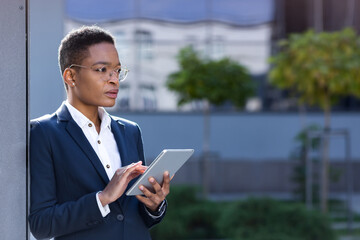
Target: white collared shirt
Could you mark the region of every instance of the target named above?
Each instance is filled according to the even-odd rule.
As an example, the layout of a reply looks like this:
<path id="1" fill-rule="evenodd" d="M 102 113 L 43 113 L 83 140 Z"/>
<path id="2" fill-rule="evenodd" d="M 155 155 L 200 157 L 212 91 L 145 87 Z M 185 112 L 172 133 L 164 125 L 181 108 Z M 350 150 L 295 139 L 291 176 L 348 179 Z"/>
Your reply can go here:
<path id="1" fill-rule="evenodd" d="M 111 130 L 111 119 L 109 115 L 104 108 L 100 107 L 98 108 L 99 116 L 101 120 L 100 133 L 97 132 L 94 123 L 90 120 L 78 110 L 74 107 L 66 100 L 65 104 L 68 109 L 71 116 L 77 124 L 82 130 L 84 134 L 99 158 L 108 176 L 110 181 L 118 168 L 122 167 L 121 162 L 120 155 L 115 138 Z M 96 198 L 99 209 L 103 217 L 107 216 L 110 212 L 109 205 L 103 206 L 98 196 L 99 193 L 96 193 Z M 160 217 L 164 214 L 165 210 L 165 205 L 166 201 L 164 199 L 159 208 L 161 213 L 157 216 L 152 215 L 144 205 L 146 211 L 151 217 L 155 219 Z"/>
<path id="2" fill-rule="evenodd" d="M 115 171 L 121 167 L 121 163 L 120 154 L 113 134 L 111 130 L 111 118 L 102 106 L 98 108 L 99 116 L 101 120 L 100 133 L 97 132 L 94 123 L 91 121 L 78 110 L 74 107 L 67 101 L 65 101 L 65 104 L 68 109 L 71 116 L 77 124 L 82 130 L 84 134 L 99 158 L 105 170 L 110 181 L 113 176 Z M 101 203 L 97 193 L 96 197 L 99 208 L 103 217 L 105 217 L 110 211 L 109 206 L 107 205 L 103 207 Z"/>

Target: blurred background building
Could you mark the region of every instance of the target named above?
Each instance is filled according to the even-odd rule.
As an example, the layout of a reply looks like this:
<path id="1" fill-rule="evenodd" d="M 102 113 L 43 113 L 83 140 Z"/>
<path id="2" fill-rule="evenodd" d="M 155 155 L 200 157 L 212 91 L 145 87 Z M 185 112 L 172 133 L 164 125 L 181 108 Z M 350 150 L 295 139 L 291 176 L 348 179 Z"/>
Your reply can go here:
<path id="1" fill-rule="evenodd" d="M 267 60 L 271 51 L 272 22 L 274 18 L 274 2 L 269 0 L 251 1 L 169 1 L 108 1 L 96 7 L 90 1 L 73 1 L 69 0 L 66 4 L 66 13 L 65 32 L 83 25 L 96 23 L 112 32 L 117 40 L 117 48 L 121 59 L 131 70 L 131 80 L 122 85 L 120 94 L 115 110 L 144 111 L 177 111 L 176 96 L 168 90 L 165 85 L 168 75 L 178 69 L 176 56 L 180 49 L 186 46 L 192 46 L 203 54 L 214 59 L 219 59 L 227 56 L 245 65 L 253 76 L 265 75 L 268 69 Z M 201 110 L 198 105 L 193 104 L 184 108 L 183 110 Z M 113 8 L 121 2 L 121 6 Z"/>

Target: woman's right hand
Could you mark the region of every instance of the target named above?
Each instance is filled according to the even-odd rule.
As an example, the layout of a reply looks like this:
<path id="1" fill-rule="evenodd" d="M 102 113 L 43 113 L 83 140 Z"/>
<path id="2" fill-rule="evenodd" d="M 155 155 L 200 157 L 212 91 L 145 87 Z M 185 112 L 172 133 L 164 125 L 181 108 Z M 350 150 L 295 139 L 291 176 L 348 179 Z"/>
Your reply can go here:
<path id="1" fill-rule="evenodd" d="M 120 168 L 117 170 L 111 180 L 102 192 L 100 192 L 98 196 L 103 206 L 107 205 L 115 201 L 122 196 L 130 181 L 135 178 L 142 174 L 146 171 L 147 167 L 142 165 L 140 160 L 139 162 L 130 164 L 130 165 Z"/>

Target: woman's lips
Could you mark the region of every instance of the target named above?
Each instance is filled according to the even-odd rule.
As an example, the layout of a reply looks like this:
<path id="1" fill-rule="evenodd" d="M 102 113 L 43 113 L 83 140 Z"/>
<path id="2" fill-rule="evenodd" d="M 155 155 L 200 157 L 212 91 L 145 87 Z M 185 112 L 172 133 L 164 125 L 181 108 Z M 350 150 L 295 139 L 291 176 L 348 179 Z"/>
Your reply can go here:
<path id="1" fill-rule="evenodd" d="M 106 91 L 105 95 L 111 98 L 117 98 L 118 90 L 111 90 L 107 92 Z"/>

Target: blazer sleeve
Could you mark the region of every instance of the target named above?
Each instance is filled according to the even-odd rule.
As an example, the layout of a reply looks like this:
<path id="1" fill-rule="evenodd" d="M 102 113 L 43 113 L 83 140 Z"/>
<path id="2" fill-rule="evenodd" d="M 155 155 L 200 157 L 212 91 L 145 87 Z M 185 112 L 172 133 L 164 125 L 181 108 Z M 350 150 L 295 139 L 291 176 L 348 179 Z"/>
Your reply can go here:
<path id="1" fill-rule="evenodd" d="M 167 203 L 165 200 L 165 207 L 164 205 L 165 210 L 163 212 L 161 216 L 155 218 L 152 216 L 148 214 L 150 213 L 146 211 L 145 206 L 143 203 L 139 202 L 139 212 L 145 223 L 148 228 L 149 226 L 149 228 L 160 222 L 162 222 L 161 221 L 165 215 L 165 214 L 167 207 Z M 139 159 L 145 164 L 145 159 L 143 147 L 143 142 L 142 138 L 141 131 L 138 125 L 137 124 L 138 134 L 138 142 L 137 140 L 138 155 Z"/>
<path id="2" fill-rule="evenodd" d="M 56 180 L 52 155 L 53 154 L 51 144 L 47 135 L 40 122 L 32 122 L 31 126 L 30 139 L 30 208 L 29 223 L 32 234 L 37 238 L 50 238 L 67 234 L 93 227 L 103 220 L 102 216 L 96 202 L 96 192 L 88 194 L 75 201 L 71 201 L 58 204 L 56 192 Z"/>

